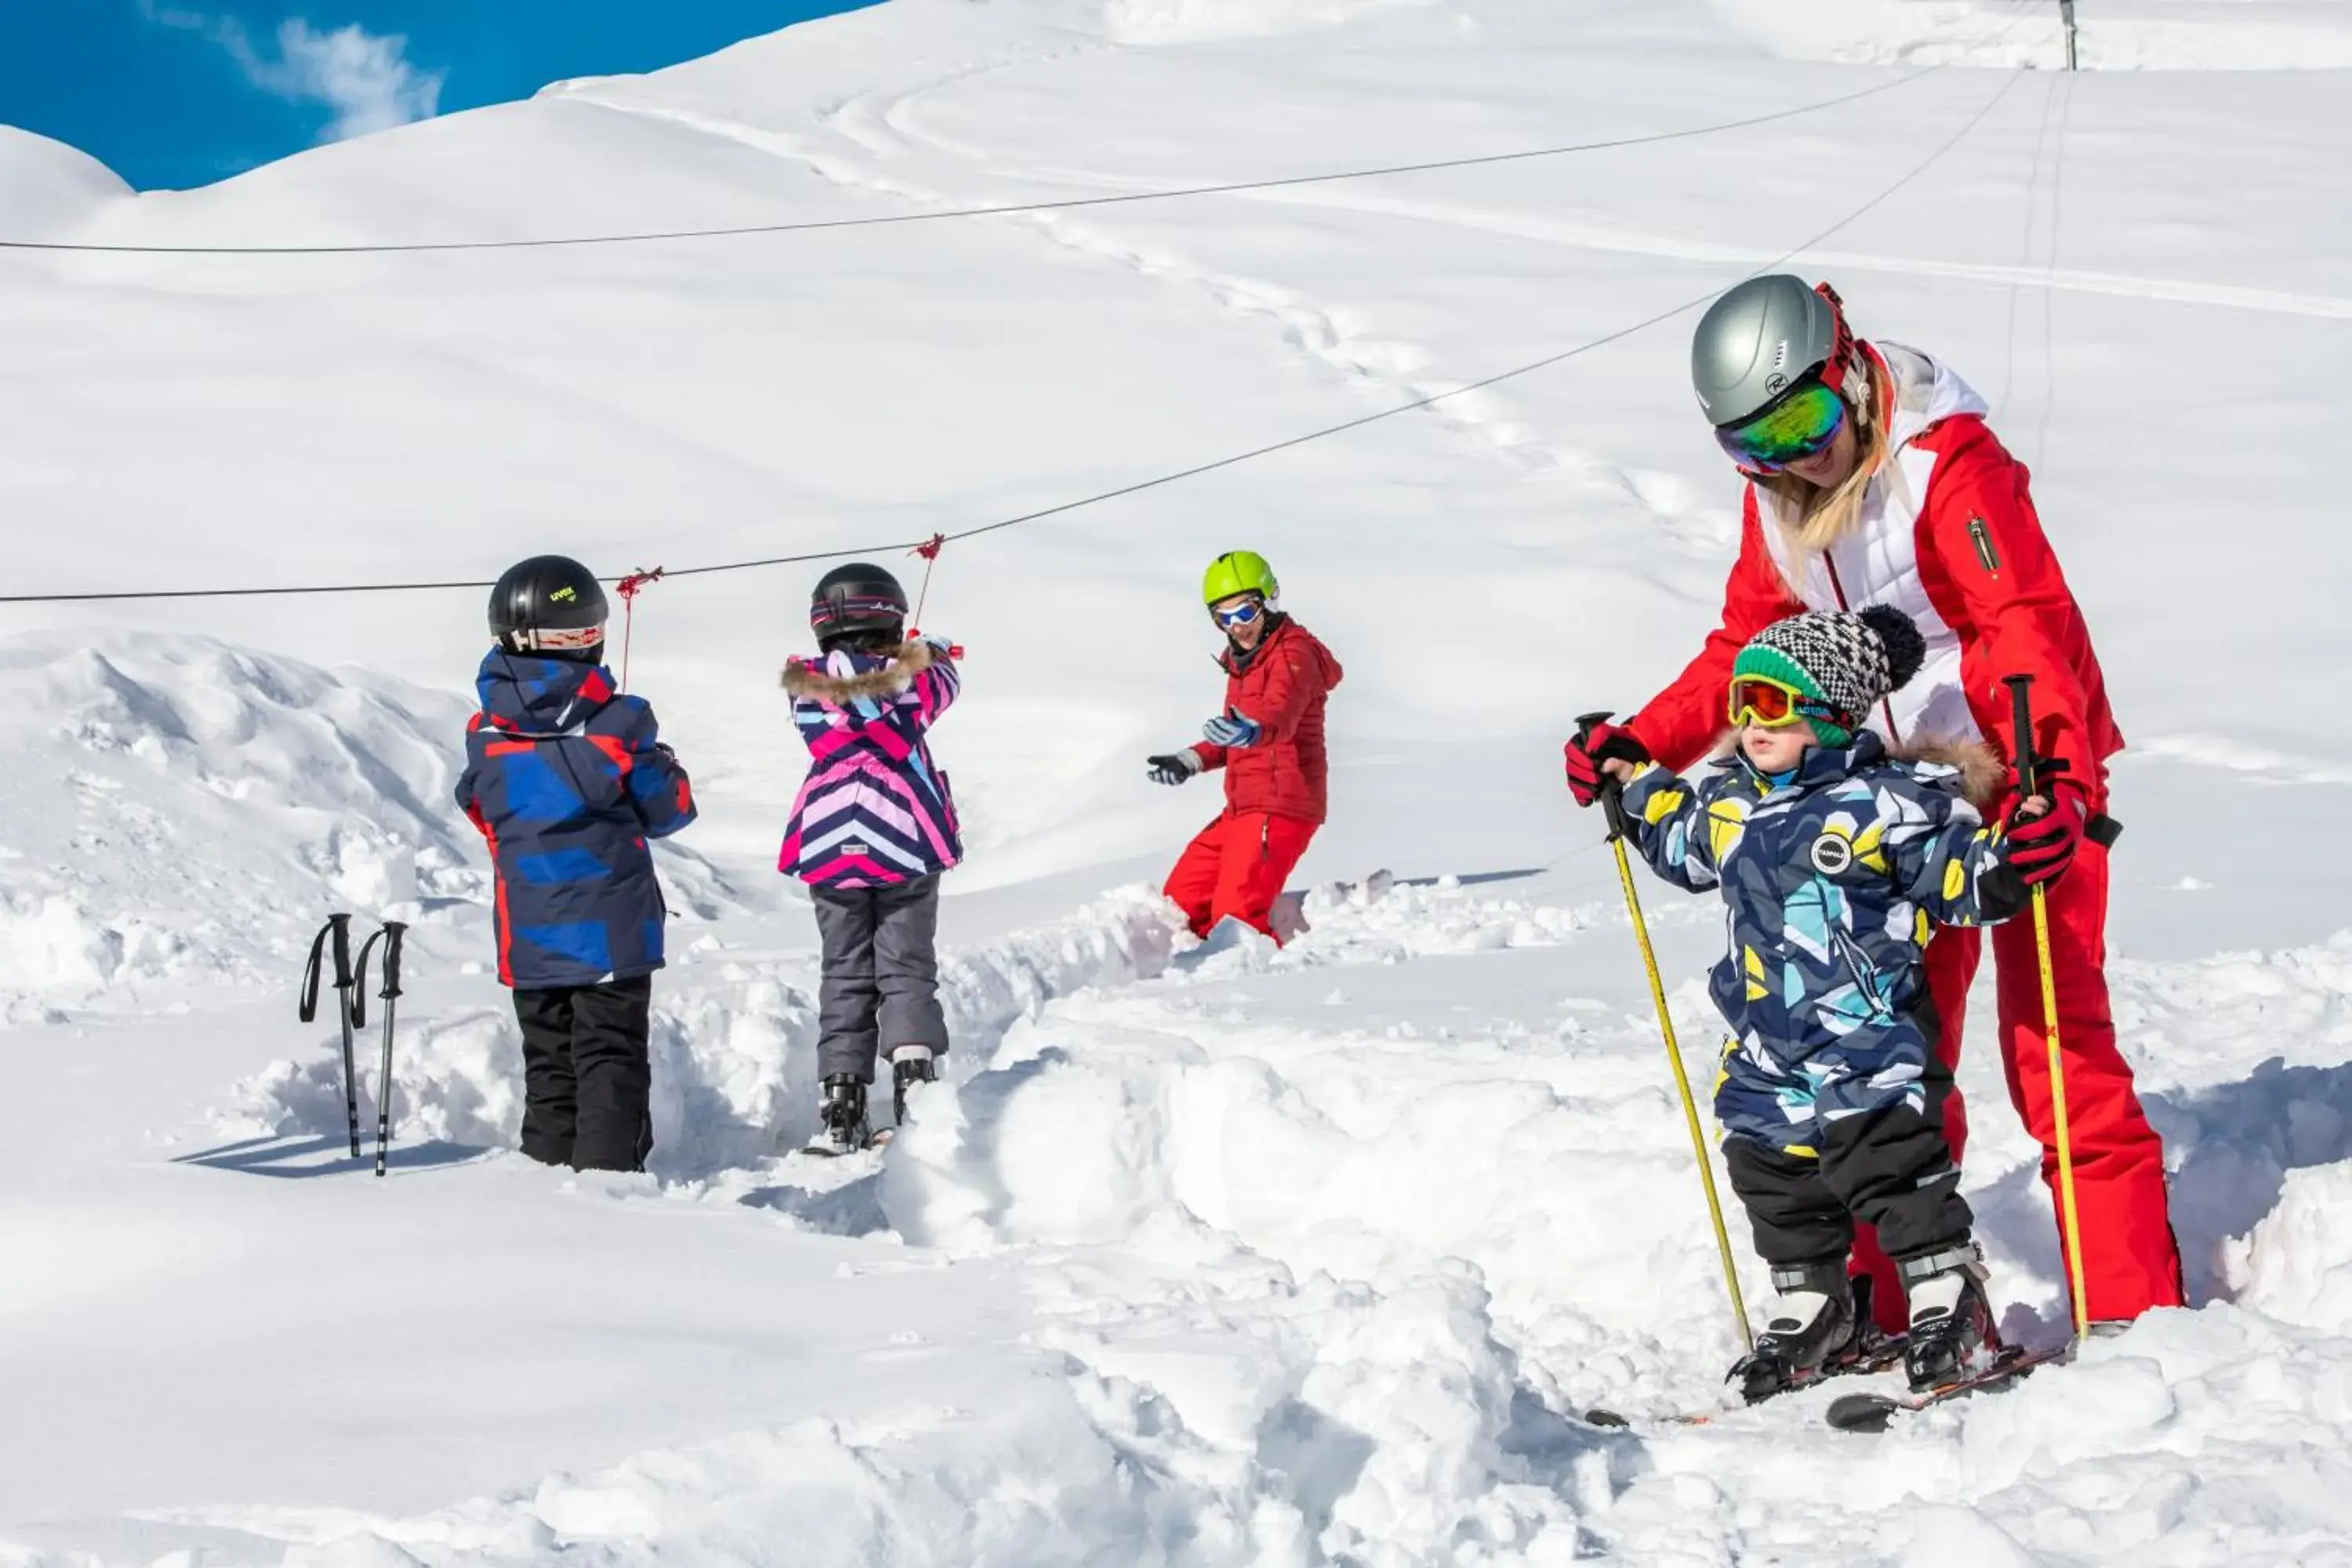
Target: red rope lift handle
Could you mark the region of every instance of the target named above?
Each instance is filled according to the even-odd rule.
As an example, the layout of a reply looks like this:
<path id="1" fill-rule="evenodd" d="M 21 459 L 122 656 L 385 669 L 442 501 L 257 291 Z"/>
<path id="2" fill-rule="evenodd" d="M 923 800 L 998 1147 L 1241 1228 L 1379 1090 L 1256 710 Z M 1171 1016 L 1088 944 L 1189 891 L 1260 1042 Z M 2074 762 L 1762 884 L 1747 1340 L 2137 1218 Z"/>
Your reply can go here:
<path id="1" fill-rule="evenodd" d="M 647 585 L 664 578 L 664 568 L 657 566 L 649 570 L 640 569 L 623 577 L 614 587 L 624 604 L 624 632 L 620 686 L 624 692 L 627 691 L 635 602 L 638 594 Z"/>
<path id="2" fill-rule="evenodd" d="M 936 532 L 929 540 L 912 548 L 908 553 L 920 557 L 927 563 L 910 628 L 919 628 L 933 570 L 940 555 L 948 541 L 944 532 Z M 949 648 L 949 658 L 960 661 L 964 654 L 960 644 Z M 919 635 L 919 629 L 910 629 L 910 635 Z"/>

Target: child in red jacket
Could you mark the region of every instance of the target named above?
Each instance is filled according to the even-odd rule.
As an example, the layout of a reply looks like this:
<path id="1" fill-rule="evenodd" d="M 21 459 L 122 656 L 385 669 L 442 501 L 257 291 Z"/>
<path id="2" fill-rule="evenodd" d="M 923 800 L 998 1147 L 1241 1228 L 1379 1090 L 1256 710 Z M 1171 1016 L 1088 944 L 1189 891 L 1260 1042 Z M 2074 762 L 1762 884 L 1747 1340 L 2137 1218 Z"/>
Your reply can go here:
<path id="1" fill-rule="evenodd" d="M 1226 807 L 1190 843 L 1168 879 L 1164 893 L 1183 910 L 1195 935 L 1203 937 L 1228 917 L 1272 936 L 1269 916 L 1286 878 L 1305 852 L 1327 814 L 1326 703 L 1343 674 L 1336 658 L 1310 632 L 1279 610 L 1279 585 L 1265 558 L 1247 551 L 1218 556 L 1204 576 L 1203 601 L 1229 643 L 1218 659 L 1227 677 L 1224 711 L 1202 726 L 1206 742 L 1148 759 L 1149 776 L 1161 784 L 1179 784 L 1204 770 L 1225 769 Z"/>

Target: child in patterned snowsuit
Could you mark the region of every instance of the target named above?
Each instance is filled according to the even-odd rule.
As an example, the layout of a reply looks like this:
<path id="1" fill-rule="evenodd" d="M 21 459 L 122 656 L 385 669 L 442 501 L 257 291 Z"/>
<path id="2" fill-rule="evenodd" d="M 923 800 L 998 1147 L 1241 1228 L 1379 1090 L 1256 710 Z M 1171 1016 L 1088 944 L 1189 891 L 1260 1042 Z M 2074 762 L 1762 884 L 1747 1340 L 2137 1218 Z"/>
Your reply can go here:
<path id="1" fill-rule="evenodd" d="M 931 759 L 926 732 L 956 699 L 961 686 L 950 644 L 939 638 L 908 637 L 904 591 L 887 570 L 858 563 L 826 574 L 812 597 L 811 622 L 823 651 L 815 661 L 791 660 L 782 676 L 796 726 L 812 754 L 811 769 L 792 810 L 779 868 L 808 883 L 823 946 L 820 994 L 820 1128 L 808 1151 L 828 1155 L 850 1152 L 871 1141 L 865 1100 L 881 1054 L 892 1063 L 896 1118 L 903 1121 L 908 1087 L 935 1079 L 935 1058 L 948 1050 L 947 1028 L 937 994 L 936 931 L 940 875 L 959 862 L 961 849 L 949 782 Z"/>
<path id="2" fill-rule="evenodd" d="M 1857 1310 L 1844 1264 L 1857 1218 L 1871 1223 L 1901 1268 L 1912 1310 L 1906 1360 L 1915 1384 L 1929 1387 L 1980 1363 L 1996 1348 L 1971 1224 L 1940 1116 L 1950 1079 L 1937 1058 L 1923 956 L 1937 926 L 1993 924 L 2025 907 L 2028 884 L 2055 876 L 2063 865 L 1981 819 L 1970 797 L 1987 798 L 2003 779 L 2000 763 L 1978 742 L 1942 761 L 1894 757 L 1864 722 L 1873 707 L 1918 668 L 1922 639 L 1901 612 L 1876 605 L 1859 614 L 1808 613 L 1773 624 L 1741 650 L 1731 684 L 1736 745 L 1696 786 L 1659 765 L 1612 763 L 1631 834 L 1657 873 L 1691 891 L 1720 888 L 1729 910 L 1730 949 L 1710 975 L 1713 997 L 1731 1026 L 1715 1097 L 1727 1168 L 1779 1295 L 1766 1332 L 1733 1373 L 1751 1400 L 1799 1384 L 1860 1355 Z"/>

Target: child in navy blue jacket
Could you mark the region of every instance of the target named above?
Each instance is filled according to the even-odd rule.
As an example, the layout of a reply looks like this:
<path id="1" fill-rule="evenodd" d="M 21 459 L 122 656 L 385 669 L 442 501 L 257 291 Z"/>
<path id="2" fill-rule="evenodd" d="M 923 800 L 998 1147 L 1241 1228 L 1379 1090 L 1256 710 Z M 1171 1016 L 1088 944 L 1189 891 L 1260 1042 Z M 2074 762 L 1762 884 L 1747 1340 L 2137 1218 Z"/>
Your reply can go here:
<path id="1" fill-rule="evenodd" d="M 1777 1291 L 1765 1331 L 1732 1373 L 1752 1402 L 1851 1363 L 1862 1351 L 1863 1310 L 1847 1278 L 1856 1220 L 1869 1223 L 1902 1273 L 1911 1310 L 1906 1363 L 1914 1388 L 1927 1389 L 1987 1365 L 1999 1349 L 1958 1166 L 1943 1123 L 1951 1075 L 1936 1048 L 1941 1027 L 1927 981 L 1926 952 L 1938 927 L 1992 925 L 2028 906 L 2031 888 L 2063 872 L 2072 847 L 2038 830 L 2050 802 L 2037 795 L 1987 823 L 1976 803 L 1995 794 L 2004 769 L 1979 740 L 1894 753 L 1865 724 L 1874 709 L 1920 668 L 1926 644 L 1914 622 L 1887 605 L 1857 612 L 1808 612 L 1768 626 L 1738 654 L 1726 707 L 1736 743 L 1703 782 L 1693 784 L 1657 765 L 1610 762 L 1634 844 L 1661 876 L 1689 890 L 1719 889 L 1729 910 L 1728 950 L 1710 976 L 1713 997 L 1731 1026 L 1715 1090 L 1727 1169 Z"/>
<path id="2" fill-rule="evenodd" d="M 511 988 L 524 1042 L 526 1100 L 520 1146 L 533 1160 L 581 1169 L 640 1170 L 651 1148 L 649 1029 L 651 972 L 663 966 L 665 907 L 646 841 L 676 832 L 695 819 L 689 783 L 642 699 L 620 695 L 602 662 L 607 601 L 594 576 L 576 561 L 541 555 L 510 567 L 493 590 L 488 620 L 496 640 L 477 678 L 482 709 L 468 724 L 467 765 L 456 786 L 457 802 L 488 839 L 495 866 L 499 977 Z"/>

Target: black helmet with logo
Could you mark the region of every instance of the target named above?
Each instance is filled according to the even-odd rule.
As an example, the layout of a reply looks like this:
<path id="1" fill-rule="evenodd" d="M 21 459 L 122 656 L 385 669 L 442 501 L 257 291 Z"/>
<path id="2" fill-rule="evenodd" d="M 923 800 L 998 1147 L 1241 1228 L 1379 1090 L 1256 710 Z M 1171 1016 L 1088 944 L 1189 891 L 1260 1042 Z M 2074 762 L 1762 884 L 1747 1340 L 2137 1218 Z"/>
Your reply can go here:
<path id="1" fill-rule="evenodd" d="M 586 566 L 568 557 L 550 554 L 529 558 L 507 569 L 491 591 L 488 617 L 491 634 L 507 651 L 579 658 L 602 650 L 609 605 L 601 584 Z"/>
<path id="2" fill-rule="evenodd" d="M 899 636 L 908 611 L 908 600 L 896 577 L 884 568 L 866 563 L 853 563 L 826 573 L 813 591 L 808 619 L 822 646 L 830 646 L 834 639 L 877 635 Z"/>

